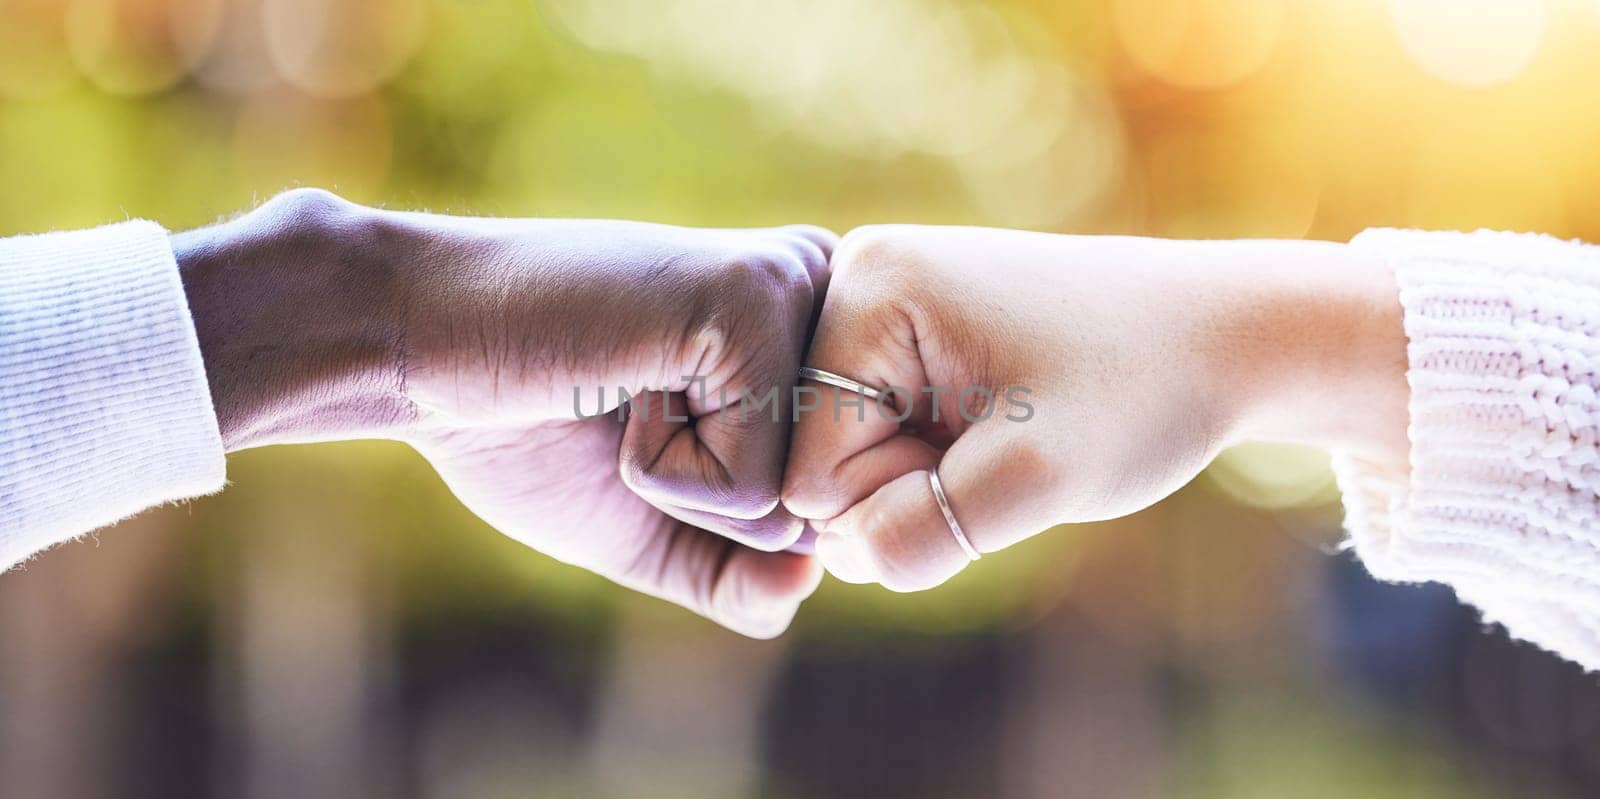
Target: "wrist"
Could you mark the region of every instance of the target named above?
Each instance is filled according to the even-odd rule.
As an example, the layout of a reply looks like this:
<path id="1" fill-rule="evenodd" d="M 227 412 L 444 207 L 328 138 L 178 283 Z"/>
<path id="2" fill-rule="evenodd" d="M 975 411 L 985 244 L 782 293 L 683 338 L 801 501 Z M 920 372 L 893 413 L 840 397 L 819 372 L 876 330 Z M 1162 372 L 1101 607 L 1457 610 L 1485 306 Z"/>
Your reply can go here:
<path id="1" fill-rule="evenodd" d="M 246 216 L 212 227 L 174 235 L 172 241 L 199 341 L 225 447 L 230 451 L 266 445 L 396 435 L 412 416 L 403 392 L 404 282 L 395 276 L 394 259 L 386 257 L 377 213 L 316 190 L 284 193 Z"/>
<path id="2" fill-rule="evenodd" d="M 1222 341 L 1217 349 L 1230 364 L 1218 373 L 1232 375 L 1235 440 L 1278 441 L 1344 449 L 1374 461 L 1403 464 L 1406 459 L 1409 388 L 1406 381 L 1407 355 L 1402 311 L 1393 274 L 1382 260 L 1330 242 L 1242 242 L 1237 257 L 1222 269 L 1223 297 L 1214 326 Z"/>

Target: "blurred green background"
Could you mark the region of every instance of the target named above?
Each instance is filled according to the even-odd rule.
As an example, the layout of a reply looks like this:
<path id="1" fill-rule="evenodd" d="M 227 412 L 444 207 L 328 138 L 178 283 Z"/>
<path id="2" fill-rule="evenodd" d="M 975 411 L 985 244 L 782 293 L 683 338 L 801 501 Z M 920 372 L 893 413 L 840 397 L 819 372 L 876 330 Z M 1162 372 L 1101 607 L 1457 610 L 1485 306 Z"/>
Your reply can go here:
<path id="1" fill-rule="evenodd" d="M 1429 797 L 1580 796 L 1600 792 L 1600 697 L 1593 679 L 1480 625 L 1442 589 L 1379 587 L 1337 549 L 1339 509 L 1323 453 L 1287 447 L 1240 447 L 1167 502 L 1123 521 L 1057 530 L 980 562 L 940 591 L 906 596 L 828 582 L 782 640 L 751 642 L 518 546 L 463 511 L 419 458 L 399 444 L 358 443 L 255 451 L 233 457 L 225 494 L 153 512 L 41 557 L 0 584 L 0 794 L 23 797 L 140 796 L 354 797 L 739 796 Z M 141 216 L 180 230 L 219 220 L 292 185 L 325 186 L 361 203 L 472 214 L 618 217 L 713 226 L 906 221 L 1184 237 L 1347 238 L 1367 226 L 1496 227 L 1600 238 L 1600 3 L 1576 0 L 763 0 L 0 0 L 0 235 L 79 227 Z"/>

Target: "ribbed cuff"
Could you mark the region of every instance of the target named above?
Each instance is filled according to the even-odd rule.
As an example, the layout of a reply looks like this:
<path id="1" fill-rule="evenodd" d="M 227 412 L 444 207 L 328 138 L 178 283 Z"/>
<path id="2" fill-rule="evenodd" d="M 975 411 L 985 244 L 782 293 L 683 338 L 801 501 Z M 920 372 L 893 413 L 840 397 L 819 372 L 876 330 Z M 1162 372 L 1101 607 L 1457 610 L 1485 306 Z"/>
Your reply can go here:
<path id="1" fill-rule="evenodd" d="M 153 505 L 214 492 L 224 485 L 225 456 L 187 301 L 166 231 L 151 222 L 133 221 L 86 231 L 0 239 L 0 570 L 44 548 L 114 522 Z"/>
<path id="2" fill-rule="evenodd" d="M 1600 362 L 1600 249 L 1547 237 L 1482 231 L 1473 234 L 1375 230 L 1360 234 L 1350 245 L 1385 257 L 1396 274 L 1408 343 L 1410 476 L 1394 477 L 1341 452 L 1334 455 L 1335 473 L 1344 496 L 1347 527 L 1357 553 L 1376 577 L 1393 581 L 1446 583 L 1511 633 L 1596 669 L 1600 667 L 1600 476 L 1597 466 L 1597 366 Z"/>

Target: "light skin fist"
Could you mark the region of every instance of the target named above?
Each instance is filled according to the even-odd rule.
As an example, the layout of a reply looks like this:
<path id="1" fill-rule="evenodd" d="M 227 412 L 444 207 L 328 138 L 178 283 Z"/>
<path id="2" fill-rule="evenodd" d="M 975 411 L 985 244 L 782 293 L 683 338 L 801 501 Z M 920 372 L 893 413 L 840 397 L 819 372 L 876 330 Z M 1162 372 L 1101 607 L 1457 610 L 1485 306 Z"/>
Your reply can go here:
<path id="1" fill-rule="evenodd" d="M 790 431 L 787 401 L 813 315 L 827 282 L 833 234 L 806 226 L 758 230 L 700 230 L 628 222 L 482 219 L 383 211 L 356 206 L 322 191 L 285 194 L 237 220 L 173 237 L 228 449 L 270 444 L 372 437 L 405 440 L 427 457 L 457 496 L 488 523 L 529 546 L 647 593 L 667 598 L 747 635 L 767 638 L 782 631 L 821 577 L 814 559 L 791 552 L 805 525 L 777 501 Z M 777 387 L 784 401 L 780 420 L 718 413 L 720 398 Z M 632 396 L 632 412 L 619 419 L 617 388 Z M 575 418 L 575 391 L 587 416 Z"/>
<path id="2" fill-rule="evenodd" d="M 833 280 L 806 363 L 876 386 L 911 389 L 888 398 L 890 413 L 838 404 L 859 399 L 823 388 L 821 409 L 802 415 L 795 429 L 783 493 L 784 504 L 797 515 L 819 521 L 818 555 L 830 572 L 850 582 L 878 582 L 893 590 L 920 590 L 942 583 L 969 563 L 937 505 L 925 471 L 937 468 L 956 517 L 979 552 L 997 551 L 1056 524 L 1115 518 L 1154 504 L 1193 478 L 1222 448 L 1242 440 L 1281 440 L 1342 447 L 1397 469 L 1405 469 L 1405 344 L 1396 290 L 1387 266 L 1335 244 L 1284 241 L 1194 242 L 1114 237 L 1080 237 L 972 228 L 893 226 L 854 230 L 836 251 Z"/>

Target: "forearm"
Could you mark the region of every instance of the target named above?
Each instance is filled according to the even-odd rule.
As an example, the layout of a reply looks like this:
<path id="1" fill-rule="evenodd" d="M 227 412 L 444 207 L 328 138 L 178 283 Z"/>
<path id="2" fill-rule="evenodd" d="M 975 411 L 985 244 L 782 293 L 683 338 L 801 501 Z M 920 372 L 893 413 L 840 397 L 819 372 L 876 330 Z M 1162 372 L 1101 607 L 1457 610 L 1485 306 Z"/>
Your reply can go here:
<path id="1" fill-rule="evenodd" d="M 1213 308 L 1208 347 L 1220 366 L 1212 371 L 1224 377 L 1238 415 L 1234 430 L 1238 439 L 1291 442 L 1338 448 L 1399 469 L 1405 464 L 1408 390 L 1406 340 L 1398 289 L 1392 272 L 1381 259 L 1340 244 L 1320 242 L 1262 241 L 1227 243 L 1227 261 L 1209 265 L 1204 282 L 1184 293 Z"/>
<path id="2" fill-rule="evenodd" d="M 404 389 L 406 281 L 400 277 L 400 263 L 391 256 L 380 214 L 316 191 L 301 191 L 280 196 L 254 212 L 223 224 L 171 236 L 199 342 L 224 444 L 231 451 L 270 444 L 398 435 L 414 415 Z"/>

